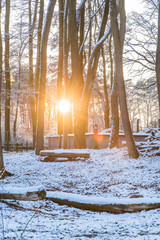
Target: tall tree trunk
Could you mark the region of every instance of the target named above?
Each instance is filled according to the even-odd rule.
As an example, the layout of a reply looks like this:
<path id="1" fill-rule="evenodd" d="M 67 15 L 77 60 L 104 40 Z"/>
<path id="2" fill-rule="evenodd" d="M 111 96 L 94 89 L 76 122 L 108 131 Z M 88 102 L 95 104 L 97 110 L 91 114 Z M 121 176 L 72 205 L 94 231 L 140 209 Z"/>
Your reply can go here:
<path id="1" fill-rule="evenodd" d="M 64 9 L 64 5 L 63 0 L 59 0 L 59 51 L 58 64 L 58 68 L 57 85 L 57 98 L 58 104 L 61 99 L 62 99 L 63 95 L 62 81 L 63 73 L 63 25 Z M 57 112 L 57 116 L 58 130 L 58 134 L 60 134 L 60 136 L 63 132 L 63 115 L 58 108 Z"/>
<path id="2" fill-rule="evenodd" d="M 88 61 L 89 59 L 91 54 L 92 46 L 92 28 L 90 28 L 89 37 L 89 46 L 88 57 Z M 91 21 L 91 7 L 92 9 L 91 4 L 91 0 L 88 0 L 88 7 L 89 17 L 89 21 Z"/>
<path id="3" fill-rule="evenodd" d="M 16 109 L 15 117 L 13 125 L 13 134 L 14 140 L 16 140 L 17 132 L 17 125 L 18 115 L 19 101 L 19 97 L 20 85 L 21 71 L 21 57 L 19 54 L 18 67 L 18 81 L 17 94 Z"/>
<path id="4" fill-rule="evenodd" d="M 108 90 L 107 86 L 106 71 L 106 66 L 104 53 L 103 46 L 102 48 L 102 52 L 103 66 L 103 70 L 104 86 L 104 96 L 105 102 L 104 115 L 105 125 L 105 129 L 108 128 L 109 128 L 109 105 Z"/>
<path id="5" fill-rule="evenodd" d="M 112 34 L 109 39 L 109 52 L 110 66 L 110 84 L 112 88 L 113 80 L 113 64 L 112 49 Z"/>
<path id="6" fill-rule="evenodd" d="M 2 144 L 1 129 L 1 92 L 2 76 L 2 57 L 3 53 L 2 42 L 1 27 L 1 0 L 0 3 L 0 176 L 1 176 L 4 170 L 3 154 L 2 151 Z"/>
<path id="7" fill-rule="evenodd" d="M 119 117 L 118 100 L 118 88 L 117 84 L 118 78 L 116 67 L 114 65 L 114 75 L 112 84 L 111 97 L 111 132 L 109 142 L 109 148 L 112 148 L 120 146 L 118 145 L 119 127 Z"/>
<path id="8" fill-rule="evenodd" d="M 156 78 L 157 82 L 158 96 L 159 112 L 159 120 L 160 118 L 160 0 L 158 0 L 158 34 L 157 43 L 156 58 Z"/>
<path id="9" fill-rule="evenodd" d="M 39 84 L 40 68 L 40 49 L 41 45 L 42 31 L 43 23 L 44 7 L 44 0 L 40 0 L 40 4 L 39 17 L 38 29 L 37 46 L 37 55 L 36 64 L 35 81 L 35 86 L 36 98 L 35 96 L 36 105 L 35 110 L 36 108 L 36 129 L 37 127 L 37 120 L 38 102 Z"/>
<path id="10" fill-rule="evenodd" d="M 10 0 L 6 0 L 6 7 L 5 24 L 5 74 L 6 86 L 5 103 L 5 141 L 6 149 L 9 150 L 10 138 L 10 98 L 11 90 L 10 73 L 10 38 L 9 34 L 10 16 Z"/>
<path id="11" fill-rule="evenodd" d="M 36 20 L 37 14 L 37 12 L 38 0 L 35 1 L 35 7 L 34 11 L 33 22 L 32 21 L 31 1 L 32 0 L 29 0 L 29 80 L 31 93 L 30 100 L 31 113 L 32 119 L 32 125 L 33 143 L 33 148 L 35 148 L 36 132 L 36 117 L 35 100 L 35 96 L 33 92 L 34 92 L 34 85 L 33 68 L 33 35 L 35 27 Z"/>
<path id="12" fill-rule="evenodd" d="M 21 53 L 22 47 L 22 14 L 21 16 L 20 31 L 20 38 L 21 46 L 18 52 L 18 80 L 17 93 L 16 108 L 15 117 L 13 125 L 13 134 L 14 140 L 16 140 L 17 130 L 17 124 L 18 116 L 19 100 L 20 88 L 21 72 L 21 59 L 23 50 Z"/>
<path id="13" fill-rule="evenodd" d="M 119 0 L 121 1 L 120 18 L 120 29 L 119 31 L 118 25 L 116 9 L 116 0 L 110 0 L 110 5 L 111 23 L 111 27 L 113 36 L 115 53 L 115 65 L 116 75 L 118 78 L 117 84 L 118 88 L 118 92 L 120 107 L 123 126 L 125 132 L 125 136 L 127 144 L 128 149 L 128 153 L 130 157 L 137 158 L 139 157 L 139 154 L 134 142 L 130 125 L 128 112 L 126 98 L 125 88 L 123 72 L 123 62 L 122 57 L 123 53 L 123 49 L 125 29 L 125 15 L 124 4 L 124 0 Z"/>
<path id="14" fill-rule="evenodd" d="M 69 45 L 68 40 L 69 38 L 67 34 L 68 32 L 68 27 L 67 23 L 68 17 L 68 9 L 70 0 L 65 0 L 64 14 L 63 21 L 63 66 L 64 84 L 64 96 L 66 100 L 69 100 L 69 92 L 70 84 L 68 74 L 68 47 L 69 49 L 68 43 Z M 68 142 L 69 124 L 69 113 L 66 113 L 63 119 L 63 147 L 64 149 L 68 148 Z M 71 99 L 71 96 L 70 97 Z"/>
<path id="15" fill-rule="evenodd" d="M 114 73 L 113 71 L 113 66 L 112 49 L 112 36 L 111 34 L 109 41 L 109 47 L 110 65 L 110 75 L 111 89 L 111 132 L 109 142 L 109 148 L 112 148 L 120 146 L 118 145 L 119 127 L 119 116 L 118 99 L 118 94 L 117 83 L 118 79 L 116 75 L 116 70 L 114 67 Z M 114 77 L 113 75 L 114 74 Z"/>
<path id="16" fill-rule="evenodd" d="M 43 148 L 44 150 L 44 120 L 45 104 L 45 100 L 46 84 L 46 80 L 47 60 L 47 48 L 48 38 L 50 30 L 52 19 L 54 9 L 56 1 L 57 0 L 50 0 L 49 3 L 46 17 L 45 24 L 43 29 L 41 45 L 41 51 L 40 58 L 41 62 L 40 73 L 40 78 L 39 95 L 38 112 L 38 116 L 37 135 L 36 150 L 36 154 L 40 154 L 39 153 Z"/>
<path id="17" fill-rule="evenodd" d="M 74 0 L 70 0 L 69 9 L 69 18 L 70 26 L 72 26 L 70 29 L 70 34 L 71 46 L 72 74 L 72 84 L 73 99 L 74 115 L 74 147 L 77 148 L 81 148 L 80 144 L 79 133 L 79 127 L 78 123 L 80 114 L 80 110 L 81 98 L 83 86 L 83 79 L 81 74 L 80 73 L 80 60 L 78 52 L 78 31 L 76 19 L 76 1 Z"/>
<path id="18" fill-rule="evenodd" d="M 88 125 L 86 116 L 87 116 L 89 100 L 90 99 L 91 91 L 93 86 L 93 82 L 95 78 L 97 70 L 99 59 L 100 54 L 100 50 L 103 44 L 103 43 L 109 35 L 110 31 L 110 27 L 104 35 L 104 33 L 108 17 L 109 9 L 109 0 L 107 0 L 105 4 L 105 6 L 102 20 L 97 42 L 92 52 L 89 60 L 87 73 L 87 77 L 83 91 L 82 101 L 81 108 L 81 118 L 79 119 L 81 128 L 80 133 L 81 134 L 79 134 L 82 141 L 82 147 L 86 148 L 85 147 L 85 130 L 87 125 Z"/>

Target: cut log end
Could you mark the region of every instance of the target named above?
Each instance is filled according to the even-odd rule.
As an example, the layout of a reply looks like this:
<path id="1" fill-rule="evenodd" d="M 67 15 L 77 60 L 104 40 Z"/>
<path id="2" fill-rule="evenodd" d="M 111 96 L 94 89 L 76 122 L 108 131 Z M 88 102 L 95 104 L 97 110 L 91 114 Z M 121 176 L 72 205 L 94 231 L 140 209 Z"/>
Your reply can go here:
<path id="1" fill-rule="evenodd" d="M 0 190 L 0 199 L 12 199 L 16 200 L 31 201 L 41 200 L 45 199 L 46 195 L 46 191 L 44 187 L 40 186 L 36 186 L 38 187 L 21 188 L 13 188 L 15 187 L 9 188 L 4 188 Z"/>

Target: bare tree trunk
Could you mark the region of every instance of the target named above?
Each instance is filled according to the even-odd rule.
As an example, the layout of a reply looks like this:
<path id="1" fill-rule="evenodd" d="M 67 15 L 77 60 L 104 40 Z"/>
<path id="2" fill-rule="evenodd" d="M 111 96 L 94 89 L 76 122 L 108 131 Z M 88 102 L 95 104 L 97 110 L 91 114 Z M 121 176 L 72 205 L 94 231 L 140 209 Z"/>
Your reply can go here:
<path id="1" fill-rule="evenodd" d="M 92 45 L 92 29 L 91 27 L 89 34 L 89 46 L 88 57 L 88 61 L 90 56 L 91 55 Z M 89 21 L 91 21 L 91 0 L 88 0 L 88 5 L 89 17 Z"/>
<path id="2" fill-rule="evenodd" d="M 17 94 L 16 109 L 15 117 L 13 125 L 13 136 L 16 141 L 17 129 L 17 124 L 18 116 L 19 100 L 20 89 L 21 73 L 21 63 L 22 51 L 21 53 L 22 47 L 22 14 L 21 16 L 20 31 L 20 38 L 21 46 L 18 52 L 18 81 Z"/>
<path id="3" fill-rule="evenodd" d="M 37 15 L 37 12 L 38 0 L 35 1 L 35 7 L 34 11 L 33 22 L 32 21 L 31 2 L 31 0 L 29 0 L 29 79 L 31 92 L 30 101 L 31 110 L 32 122 L 33 141 L 33 148 L 35 148 L 36 132 L 36 117 L 35 100 L 35 96 L 33 92 L 34 92 L 34 84 L 33 67 L 33 34 L 34 32 Z"/>
<path id="4" fill-rule="evenodd" d="M 109 42 L 109 46 L 110 64 L 110 70 L 111 88 L 112 86 L 111 95 L 111 133 L 109 141 L 109 148 L 112 148 L 120 146 L 118 145 L 119 127 L 119 116 L 118 99 L 118 94 L 117 83 L 118 79 L 116 75 L 116 69 L 114 69 L 114 78 L 113 75 L 113 66 L 112 49 L 112 37 L 111 35 Z"/>
<path id="5" fill-rule="evenodd" d="M 7 171 L 6 170 L 4 166 L 3 156 L 2 147 L 2 142 L 1 127 L 1 92 L 2 88 L 1 90 L 2 80 L 2 62 L 3 58 L 2 60 L 3 52 L 2 40 L 1 27 L 1 0 L 0 1 L 0 179 L 4 178 L 6 176 L 10 176 L 14 175 Z"/>
<path id="6" fill-rule="evenodd" d="M 44 120 L 45 104 L 45 100 L 46 84 L 46 80 L 47 60 L 47 48 L 48 38 L 50 30 L 52 19 L 54 9 L 56 1 L 57 0 L 50 0 L 49 3 L 46 18 L 45 24 L 43 30 L 41 45 L 41 49 L 40 60 L 41 58 L 40 77 L 39 95 L 38 112 L 38 116 L 37 135 L 36 150 L 36 154 L 39 154 L 40 151 L 44 149 Z"/>
<path id="7" fill-rule="evenodd" d="M 117 84 L 118 78 L 116 70 L 116 67 L 114 70 L 114 76 L 112 84 L 111 97 L 111 133 L 109 141 L 109 148 L 111 148 L 118 147 L 118 143 L 119 129 L 119 117 L 118 100 L 118 91 Z"/>
<path id="8" fill-rule="evenodd" d="M 76 1 L 74 0 L 70 0 L 69 9 L 69 22 L 71 27 L 70 28 L 69 35 L 70 33 L 71 49 L 71 55 L 72 75 L 71 82 L 73 97 L 74 117 L 74 146 L 75 148 L 79 148 L 79 128 L 78 123 L 80 111 L 80 103 L 83 85 L 83 80 L 81 75 L 80 74 L 80 60 L 78 52 L 78 29 L 76 19 Z"/>
<path id="9" fill-rule="evenodd" d="M 69 91 L 70 85 L 68 75 L 68 35 L 67 37 L 68 29 L 67 21 L 68 19 L 68 11 L 69 1 L 71 0 L 65 0 L 64 14 L 63 21 L 63 65 L 64 83 L 64 95 L 66 100 L 68 100 Z M 67 138 L 68 140 L 69 126 L 69 113 L 66 113 L 64 118 L 63 119 L 63 148 L 68 148 L 68 143 Z"/>
<path id="10" fill-rule="evenodd" d="M 3 53 L 2 42 L 1 27 L 1 0 L 0 3 L 0 176 L 1 176 L 4 170 L 3 154 L 2 151 L 2 144 L 1 129 L 1 92 L 2 76 L 2 57 Z"/>
<path id="11" fill-rule="evenodd" d="M 86 116 L 87 116 L 89 100 L 91 93 L 92 88 L 93 86 L 93 82 L 95 78 L 97 70 L 99 59 L 100 54 L 100 50 L 103 44 L 103 43 L 109 35 L 110 31 L 109 30 L 104 34 L 105 29 L 108 17 L 109 9 L 109 1 L 107 0 L 105 6 L 102 20 L 97 42 L 93 50 L 89 60 L 87 73 L 87 77 L 83 91 L 82 101 L 81 108 L 81 112 L 80 124 L 81 128 L 80 133 L 81 136 L 80 137 L 82 141 L 82 147 L 85 148 L 85 134 L 86 126 L 88 125 Z"/>
<path id="12" fill-rule="evenodd" d="M 121 22 L 120 23 L 120 29 L 119 31 L 118 25 L 116 9 L 116 0 L 110 0 L 110 5 L 111 21 L 111 25 L 114 43 L 115 55 L 115 65 L 116 75 L 118 78 L 117 84 L 118 88 L 118 93 L 120 105 L 121 114 L 125 135 L 126 140 L 128 149 L 128 153 L 130 157 L 137 158 L 139 157 L 139 154 L 134 142 L 131 129 L 127 107 L 126 97 L 124 80 L 123 71 L 123 62 L 122 58 L 123 50 L 125 27 L 125 15 L 124 4 L 124 0 L 120 0 L 122 5 L 121 7 L 120 14 L 123 14 L 120 17 Z"/>
<path id="13" fill-rule="evenodd" d="M 158 91 L 158 96 L 159 112 L 159 120 L 160 118 L 160 0 L 158 0 L 158 36 L 157 43 L 156 58 L 156 70 L 155 68 L 156 72 L 157 87 Z"/>
<path id="14" fill-rule="evenodd" d="M 107 86 L 106 71 L 105 57 L 104 55 L 103 46 L 102 48 L 102 52 L 103 66 L 103 70 L 104 86 L 104 96 L 105 102 L 104 115 L 105 125 L 105 129 L 108 128 L 109 128 L 109 105 L 108 90 Z"/>
<path id="15" fill-rule="evenodd" d="M 35 96 L 36 105 L 35 110 L 36 108 L 36 129 L 37 127 L 37 120 L 38 102 L 39 84 L 40 68 L 40 49 L 41 45 L 42 31 L 43 23 L 44 7 L 44 0 L 40 0 L 40 5 L 39 16 L 38 31 L 37 48 L 36 70 L 35 77 L 35 86 L 36 98 Z"/>
<path id="16" fill-rule="evenodd" d="M 113 64 L 112 49 L 112 36 L 111 34 L 109 41 L 109 52 L 110 66 L 110 84 L 112 88 L 113 80 Z"/>
<path id="17" fill-rule="evenodd" d="M 59 50 L 58 67 L 57 85 L 57 98 L 58 104 L 61 99 L 62 99 L 63 93 L 62 83 L 63 71 L 63 25 L 64 9 L 64 5 L 63 0 L 59 0 Z M 60 134 L 60 136 L 63 132 L 63 115 L 58 108 L 57 112 L 57 116 L 58 130 L 58 134 Z"/>
<path id="18" fill-rule="evenodd" d="M 10 16 L 10 0 L 6 0 L 6 7 L 5 24 L 5 74 L 6 86 L 5 103 L 5 141 L 6 149 L 9 150 L 10 138 L 10 93 L 11 89 L 10 74 L 10 38 L 9 34 Z"/>

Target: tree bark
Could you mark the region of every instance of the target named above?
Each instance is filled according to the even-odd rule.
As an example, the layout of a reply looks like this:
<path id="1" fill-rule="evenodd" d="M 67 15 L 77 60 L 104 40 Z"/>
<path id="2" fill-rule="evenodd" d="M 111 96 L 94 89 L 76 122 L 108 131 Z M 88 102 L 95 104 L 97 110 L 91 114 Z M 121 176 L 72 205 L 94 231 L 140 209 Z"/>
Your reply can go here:
<path id="1" fill-rule="evenodd" d="M 2 78 L 2 59 L 3 53 L 2 42 L 1 27 L 1 0 L 0 3 L 0 176 L 1 176 L 4 170 L 3 154 L 2 149 L 2 144 L 1 129 L 1 94 Z"/>
<path id="2" fill-rule="evenodd" d="M 104 113 L 105 129 L 108 128 L 109 128 L 109 111 L 110 113 L 109 105 L 108 90 L 107 86 L 106 71 L 106 66 L 104 53 L 103 48 L 102 46 L 102 52 L 103 66 L 103 70 L 104 86 L 104 96 L 105 102 Z"/>
<path id="3" fill-rule="evenodd" d="M 76 19 L 76 1 L 74 0 L 70 0 L 69 9 L 69 20 L 71 28 L 70 29 L 71 52 L 72 78 L 71 76 L 72 82 L 72 84 L 71 82 L 73 96 L 74 124 L 74 147 L 77 148 L 81 148 L 81 141 L 79 133 L 79 127 L 80 109 L 81 99 L 83 87 L 83 78 L 82 73 L 80 70 L 80 58 L 78 52 L 78 29 Z"/>
<path id="4" fill-rule="evenodd" d="M 66 205 L 70 207 L 74 207 L 80 209 L 93 211 L 102 212 L 107 212 L 115 214 L 117 214 L 139 212 L 139 211 L 155 209 L 160 207 L 160 201 L 158 198 L 152 201 L 152 197 L 151 199 L 145 199 L 141 198 L 137 199 L 124 199 L 126 200 L 114 198 L 111 199 L 95 197 L 93 198 L 89 196 L 85 196 L 77 195 L 72 193 L 54 192 L 48 191 L 47 194 L 46 199 L 50 200 L 61 205 Z"/>
<path id="5" fill-rule="evenodd" d="M 59 0 L 59 49 L 58 64 L 58 68 L 57 85 L 57 100 L 58 104 L 59 102 L 63 97 L 62 79 L 63 77 L 63 25 L 64 9 L 64 5 L 63 0 Z M 60 134 L 60 136 L 63 132 L 63 114 L 57 108 L 57 116 L 58 130 L 58 134 Z"/>
<path id="6" fill-rule="evenodd" d="M 109 141 L 109 148 L 112 148 L 120 146 L 118 145 L 119 127 L 119 116 L 118 99 L 118 94 L 117 83 L 118 79 L 116 75 L 116 71 L 114 68 L 114 73 L 113 72 L 113 66 L 112 49 L 112 37 L 111 35 L 109 42 L 109 46 L 110 64 L 110 69 L 111 89 L 112 87 L 111 94 L 111 133 Z M 113 73 L 114 75 L 113 77 Z"/>
<path id="7" fill-rule="evenodd" d="M 111 97 L 111 133 L 109 141 L 109 148 L 112 148 L 117 147 L 117 149 L 119 145 L 118 145 L 119 127 L 119 116 L 118 99 L 118 89 L 117 82 L 118 80 L 117 71 L 115 67 L 114 71 L 114 75 L 112 84 Z"/>
<path id="8" fill-rule="evenodd" d="M 21 53 L 22 47 L 22 15 L 19 17 L 21 18 L 20 29 L 20 38 L 21 46 L 18 52 L 18 80 L 17 93 L 16 108 L 15 117 L 13 125 L 13 137 L 16 142 L 17 130 L 17 123 L 18 117 L 19 101 L 20 89 L 21 73 L 21 62 L 22 54 L 23 50 Z"/>
<path id="9" fill-rule="evenodd" d="M 38 103 L 39 89 L 39 85 L 40 69 L 40 49 L 41 45 L 42 31 L 43 23 L 44 7 L 44 0 L 40 0 L 40 5 L 39 16 L 38 31 L 37 48 L 37 54 L 36 65 L 35 82 L 35 90 L 36 94 L 35 98 L 36 104 L 35 102 L 36 106 L 35 105 L 36 112 L 36 129 L 37 127 L 37 121 L 38 107 Z"/>
<path id="10" fill-rule="evenodd" d="M 160 0 L 158 0 L 158 34 L 157 43 L 156 58 L 156 68 L 155 66 L 156 74 L 157 88 L 158 92 L 158 98 L 159 114 L 159 120 L 160 118 Z"/>
<path id="11" fill-rule="evenodd" d="M 57 0 L 50 0 L 49 3 L 46 17 L 45 24 L 43 29 L 41 45 L 41 49 L 40 60 L 41 58 L 40 77 L 39 95 L 38 112 L 38 117 L 37 122 L 38 120 L 37 129 L 37 135 L 36 150 L 36 154 L 39 154 L 40 151 L 44 149 L 44 120 L 45 104 L 45 100 L 46 84 L 46 80 L 47 60 L 47 48 L 48 38 L 50 30 L 52 19 L 54 9 L 56 1 Z"/>
<path id="12" fill-rule="evenodd" d="M 10 93 L 11 89 L 10 74 L 10 37 L 9 33 L 10 19 L 10 0 L 6 0 L 6 7 L 5 24 L 5 75 L 6 85 L 5 102 L 5 140 L 6 150 L 9 150 L 10 138 Z"/>
<path id="13" fill-rule="evenodd" d="M 123 71 L 123 62 L 122 58 L 123 52 L 124 31 L 120 32 L 118 25 L 116 9 L 116 0 L 110 0 L 110 5 L 111 23 L 111 27 L 113 36 L 115 53 L 115 67 L 116 75 L 118 78 L 117 84 L 118 88 L 118 92 L 120 107 L 122 120 L 123 126 L 125 132 L 125 136 L 127 144 L 128 149 L 128 153 L 130 157 L 137 158 L 139 157 L 139 153 L 135 145 L 134 139 L 133 138 L 130 124 L 129 119 L 126 97 L 124 80 Z M 124 2 L 124 0 L 121 0 L 123 5 L 120 14 L 122 14 L 123 19 L 125 19 Z M 119 23 L 125 25 L 125 20 L 123 23 Z M 121 29 L 124 28 L 125 30 L 125 26 L 122 26 Z"/>
<path id="14" fill-rule="evenodd" d="M 68 38 L 70 38 L 67 36 L 68 30 L 67 19 L 68 21 L 68 13 L 69 1 L 71 0 L 65 0 L 64 14 L 63 23 L 63 66 L 64 84 L 64 96 L 66 100 L 70 100 L 67 98 L 69 98 L 70 84 L 68 74 L 68 43 L 69 45 L 68 40 L 69 42 Z M 66 113 L 64 118 L 63 119 L 63 148 L 68 148 L 68 136 L 70 125 L 69 127 L 70 122 L 69 113 Z"/>
<path id="15" fill-rule="evenodd" d="M 33 143 L 33 149 L 35 148 L 36 134 L 36 118 L 35 99 L 34 88 L 34 84 L 33 67 L 33 34 L 34 32 L 37 15 L 37 12 L 38 0 L 35 1 L 35 7 L 34 11 L 33 22 L 32 21 L 31 2 L 31 0 L 29 0 L 29 80 L 31 93 L 30 98 L 31 115 L 32 117 L 32 125 Z"/>

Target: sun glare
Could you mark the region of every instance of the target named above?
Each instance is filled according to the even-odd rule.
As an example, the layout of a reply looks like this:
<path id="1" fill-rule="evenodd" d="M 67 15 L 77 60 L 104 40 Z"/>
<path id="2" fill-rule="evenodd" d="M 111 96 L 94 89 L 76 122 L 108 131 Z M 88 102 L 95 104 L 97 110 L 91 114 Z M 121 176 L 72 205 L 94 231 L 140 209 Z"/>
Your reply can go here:
<path id="1" fill-rule="evenodd" d="M 58 105 L 59 111 L 63 113 L 63 114 L 67 113 L 70 109 L 70 105 L 69 101 L 68 101 L 64 99 L 62 99 L 59 103 Z"/>

